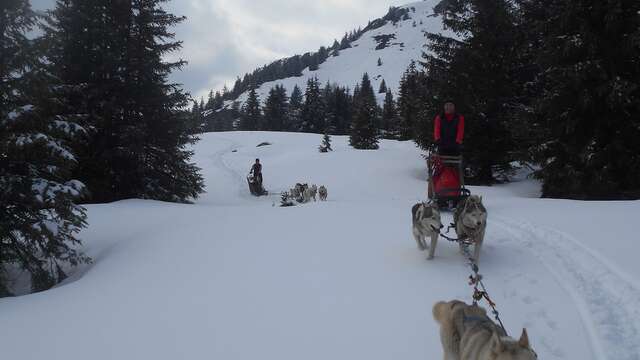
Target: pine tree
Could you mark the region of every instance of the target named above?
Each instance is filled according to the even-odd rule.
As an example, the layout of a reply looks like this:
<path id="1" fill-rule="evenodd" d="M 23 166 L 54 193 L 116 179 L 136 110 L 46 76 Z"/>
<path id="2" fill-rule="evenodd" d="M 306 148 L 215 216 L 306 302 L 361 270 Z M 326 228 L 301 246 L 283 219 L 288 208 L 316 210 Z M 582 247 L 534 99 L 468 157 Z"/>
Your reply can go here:
<path id="1" fill-rule="evenodd" d="M 347 88 L 339 87 L 330 87 L 330 91 L 325 91 L 326 113 L 327 128 L 326 131 L 330 134 L 334 134 L 343 135 L 348 134 L 350 126 L 352 109 L 351 106 L 351 97 Z"/>
<path id="2" fill-rule="evenodd" d="M 544 128 L 548 129 L 546 141 L 538 146 L 536 157 L 542 169 L 537 173 L 543 182 L 543 196 L 586 199 L 640 198 L 640 129 L 638 122 L 640 115 L 640 2 L 619 0 L 606 2 L 563 0 L 543 3 L 524 2 L 525 20 L 543 36 L 539 42 L 529 44 L 537 49 L 536 63 L 542 67 L 538 81 L 542 90 L 536 100 L 535 112 Z"/>
<path id="3" fill-rule="evenodd" d="M 86 131 L 77 123 L 79 116 L 64 114 L 64 99 L 58 96 L 69 89 L 56 80 L 43 57 L 42 51 L 45 47 L 42 39 L 30 40 L 26 38 L 38 21 L 27 0 L 13 0 L 2 4 L 0 30 L 0 118 L 0 290 L 0 297 L 11 295 L 12 289 L 5 279 L 9 271 L 19 269 L 30 274 L 32 290 L 37 291 L 47 289 L 66 277 L 65 269 L 69 265 L 73 266 L 90 260 L 77 249 L 81 242 L 74 236 L 85 224 L 85 210 L 74 203 L 85 193 L 85 185 L 71 176 L 71 172 L 78 162 L 69 145 L 70 141 L 84 135 Z"/>
<path id="4" fill-rule="evenodd" d="M 399 125 L 398 134 L 400 140 L 409 140 L 415 138 L 415 129 L 422 106 L 420 97 L 421 97 L 418 77 L 418 73 L 415 62 L 412 61 L 410 65 L 401 78 L 398 100 Z"/>
<path id="5" fill-rule="evenodd" d="M 381 58 L 378 58 L 377 62 L 377 66 L 382 66 L 383 64 L 383 63 Z"/>
<path id="6" fill-rule="evenodd" d="M 203 181 L 196 166 L 188 162 L 193 152 L 185 148 L 197 140 L 187 111 L 188 97 L 177 85 L 168 82 L 169 73 L 185 65 L 183 61 L 163 62 L 165 54 L 180 49 L 180 43 L 171 41 L 174 35 L 167 29 L 183 20 L 164 11 L 160 6 L 160 0 L 105 3 L 95 0 L 71 0 L 58 2 L 47 30 L 51 43 L 50 58 L 58 76 L 66 85 L 83 87 L 83 92 L 66 98 L 76 111 L 88 113 L 87 124 L 91 130 L 89 142 L 81 148 L 81 159 L 78 173 L 83 181 L 87 183 L 95 201 L 109 201 L 132 197 L 185 202 L 203 192 Z"/>
<path id="7" fill-rule="evenodd" d="M 221 109 L 224 103 L 224 99 L 223 99 L 221 94 L 217 91 L 215 94 L 214 99 L 214 109 L 217 110 Z"/>
<path id="8" fill-rule="evenodd" d="M 241 111 L 241 116 L 240 121 L 239 130 L 246 131 L 253 131 L 258 130 L 258 127 L 261 122 L 261 117 L 262 117 L 259 98 L 254 87 L 249 91 L 247 100 L 244 105 Z"/>
<path id="9" fill-rule="evenodd" d="M 301 131 L 302 125 L 302 116 L 303 100 L 303 95 L 299 87 L 295 85 L 292 91 L 289 101 L 287 117 L 288 119 L 288 125 L 286 130 L 291 131 Z"/>
<path id="10" fill-rule="evenodd" d="M 494 170 L 502 172 L 510 170 L 515 148 L 509 125 L 513 114 L 511 105 L 519 102 L 517 95 L 519 91 L 518 81 L 513 76 L 519 65 L 515 11 L 512 2 L 504 0 L 462 0 L 453 2 L 441 2 L 438 10 L 443 16 L 445 26 L 458 35 L 459 40 L 440 34 L 427 34 L 429 52 L 423 55 L 426 78 L 420 82 L 424 88 L 421 103 L 424 108 L 420 118 L 416 140 L 420 146 L 424 147 L 431 142 L 431 131 L 435 115 L 442 112 L 443 102 L 453 99 L 457 105 L 457 111 L 465 115 L 465 159 L 470 175 L 468 182 L 488 184 L 496 181 Z"/>
<path id="11" fill-rule="evenodd" d="M 379 88 L 378 93 L 385 93 L 387 92 L 387 88 L 385 80 L 383 79 L 381 83 Z"/>
<path id="12" fill-rule="evenodd" d="M 215 107 L 215 102 L 213 90 L 211 90 L 208 95 L 208 99 L 207 101 L 204 109 L 208 110 L 216 108 Z"/>
<path id="13" fill-rule="evenodd" d="M 367 73 L 365 73 L 359 88 L 358 95 L 354 97 L 354 114 L 349 142 L 350 140 L 350 145 L 357 149 L 378 149 L 378 137 L 376 125 L 377 121 L 377 112 L 378 108 L 373 90 Z"/>
<path id="14" fill-rule="evenodd" d="M 287 120 L 287 97 L 286 90 L 283 85 L 277 85 L 271 89 L 264 108 L 265 130 L 276 131 L 282 131 L 288 127 Z"/>
<path id="15" fill-rule="evenodd" d="M 124 7 L 128 14 L 122 23 L 130 24 L 130 18 L 136 25 L 129 29 L 128 48 L 125 66 L 127 73 L 125 87 L 129 93 L 130 106 L 125 108 L 130 121 L 139 121 L 129 124 L 128 128 L 137 130 L 138 134 L 132 137 L 132 141 L 144 139 L 138 158 L 134 160 L 142 180 L 140 186 L 131 189 L 131 196 L 169 201 L 185 202 L 197 197 L 204 189 L 203 179 L 195 165 L 189 162 L 194 152 L 186 148 L 198 140 L 193 134 L 199 129 L 191 129 L 186 119 L 187 114 L 182 110 L 188 102 L 188 97 L 178 85 L 167 81 L 172 71 L 183 68 L 185 61 L 167 62 L 163 60 L 166 54 L 180 49 L 182 43 L 171 40 L 175 37 L 168 29 L 184 20 L 165 11 L 161 5 L 165 0 L 133 0 L 130 8 Z M 135 171 L 133 167 L 126 172 L 130 175 Z M 134 149 L 136 144 L 130 143 Z"/>
<path id="16" fill-rule="evenodd" d="M 307 83 L 307 86 L 305 94 L 305 101 L 301 112 L 302 125 L 301 132 L 318 132 L 324 130 L 326 112 L 326 108 L 319 84 L 318 78 L 310 78 Z"/>
<path id="17" fill-rule="evenodd" d="M 383 106 L 382 115 L 382 129 L 384 132 L 384 138 L 394 139 L 398 137 L 399 126 L 398 121 L 398 116 L 395 102 L 393 98 L 393 95 L 390 90 L 387 90 Z"/>

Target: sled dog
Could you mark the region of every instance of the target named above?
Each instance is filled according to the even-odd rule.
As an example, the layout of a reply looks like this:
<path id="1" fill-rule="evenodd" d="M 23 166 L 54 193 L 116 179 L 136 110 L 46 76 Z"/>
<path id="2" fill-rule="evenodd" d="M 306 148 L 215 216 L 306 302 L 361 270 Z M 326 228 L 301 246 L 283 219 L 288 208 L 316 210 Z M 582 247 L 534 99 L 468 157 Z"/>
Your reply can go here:
<path id="1" fill-rule="evenodd" d="M 308 202 L 308 201 L 305 196 L 305 193 L 308 188 L 307 184 L 296 183 L 295 187 L 294 188 L 294 192 L 293 196 L 296 200 L 296 201 L 300 203 L 304 202 Z"/>
<path id="2" fill-rule="evenodd" d="M 322 201 L 326 201 L 327 199 L 327 195 L 328 195 L 326 187 L 323 185 L 321 185 L 318 190 L 319 194 L 319 200 Z"/>
<path id="3" fill-rule="evenodd" d="M 459 202 L 454 213 L 454 221 L 456 233 L 459 239 L 468 239 L 474 243 L 474 251 L 473 258 L 477 263 L 479 260 L 480 250 L 483 244 L 487 218 L 487 211 L 482 202 L 482 197 L 477 195 L 470 195 Z M 462 252 L 462 243 L 460 246 Z"/>
<path id="4" fill-rule="evenodd" d="M 536 353 L 531 349 L 526 329 L 523 330 L 519 340 L 508 337 L 500 327 L 487 317 L 485 309 L 475 305 L 468 305 L 461 301 L 455 300 L 447 302 L 438 302 L 433 307 L 433 316 L 440 326 L 440 334 L 444 355 L 444 360 L 533 360 L 537 358 Z"/>
<path id="5" fill-rule="evenodd" d="M 443 226 L 441 222 L 440 212 L 438 208 L 435 204 L 417 203 L 412 208 L 412 232 L 419 249 L 422 251 L 429 249 L 429 254 L 427 259 L 433 259 L 436 246 L 440 230 Z M 431 237 L 430 245 L 426 244 L 426 237 Z"/>
<path id="6" fill-rule="evenodd" d="M 313 198 L 314 202 L 317 201 L 316 198 L 318 190 L 318 187 L 314 184 L 312 184 L 311 188 L 310 186 L 311 194 L 311 198 Z"/>
<path id="7" fill-rule="evenodd" d="M 308 187 L 306 187 L 303 191 L 303 202 L 306 203 L 310 202 L 310 201 L 312 197 L 312 190 Z"/>

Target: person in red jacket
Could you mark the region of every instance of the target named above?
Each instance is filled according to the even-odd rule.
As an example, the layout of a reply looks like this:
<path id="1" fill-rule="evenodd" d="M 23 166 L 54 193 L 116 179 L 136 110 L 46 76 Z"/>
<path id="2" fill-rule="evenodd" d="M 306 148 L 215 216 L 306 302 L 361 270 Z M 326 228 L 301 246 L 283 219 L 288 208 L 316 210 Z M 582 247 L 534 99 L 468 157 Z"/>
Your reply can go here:
<path id="1" fill-rule="evenodd" d="M 453 102 L 447 102 L 444 106 L 444 113 L 436 115 L 434 122 L 434 140 L 438 147 L 438 150 L 441 155 L 459 155 L 461 150 L 461 146 L 463 142 L 464 134 L 464 117 L 455 111 L 455 106 Z"/>

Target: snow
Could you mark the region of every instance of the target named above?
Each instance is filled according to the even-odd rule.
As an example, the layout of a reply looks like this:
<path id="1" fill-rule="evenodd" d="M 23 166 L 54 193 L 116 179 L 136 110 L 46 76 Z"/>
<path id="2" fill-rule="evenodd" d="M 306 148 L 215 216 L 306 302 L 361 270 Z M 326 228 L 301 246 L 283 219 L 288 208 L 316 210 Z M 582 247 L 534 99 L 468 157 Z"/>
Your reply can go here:
<path id="1" fill-rule="evenodd" d="M 62 132 L 68 135 L 72 135 L 77 132 L 86 133 L 86 130 L 76 123 L 63 120 L 61 120 L 65 118 L 62 116 L 56 116 L 57 119 L 53 121 L 49 126 L 51 130 L 57 130 Z"/>
<path id="2" fill-rule="evenodd" d="M 36 143 L 42 143 L 48 148 L 52 151 L 52 153 L 66 160 L 75 162 L 76 160 L 75 156 L 70 152 L 56 140 L 45 134 L 41 133 L 35 133 L 33 134 L 23 134 L 16 137 L 15 141 L 15 145 L 19 147 L 24 147 L 32 145 Z"/>
<path id="3" fill-rule="evenodd" d="M 425 166 L 419 150 L 410 142 L 382 141 L 379 151 L 358 151 L 349 147 L 347 137 L 332 136 L 333 152 L 322 154 L 317 151 L 322 135 L 257 132 L 206 133 L 195 147 L 195 160 L 202 168 L 209 190 L 191 206 L 136 199 L 87 206 L 89 226 L 80 235 L 93 264 L 78 269 L 66 282 L 49 291 L 13 298 L 0 299 L 0 339 L 5 357 L 12 359 L 215 359 L 437 359 L 442 357 L 438 329 L 430 313 L 435 301 L 455 299 L 471 300 L 466 263 L 453 244 L 441 239 L 432 262 L 418 250 L 410 231 L 410 206 L 425 198 Z M 522 177 L 512 184 L 490 187 L 471 187 L 472 192 L 482 195 L 489 212 L 487 233 L 479 267 L 508 331 L 516 336 L 524 326 L 540 359 L 583 359 L 640 360 L 640 285 L 635 277 L 640 269 L 635 256 L 640 248 L 634 222 L 640 210 L 640 201 L 589 202 L 539 199 L 539 183 Z M 329 200 L 286 208 L 278 207 L 279 191 L 291 188 L 297 181 L 326 185 Z M 249 195 L 245 177 L 256 156 L 263 162 L 265 185 L 274 195 L 257 199 Z M 445 213 L 443 222 L 448 225 L 452 215 Z M 271 146 L 255 147 L 266 140 Z"/>
<path id="4" fill-rule="evenodd" d="M 79 197 L 86 189 L 85 185 L 80 180 L 70 180 L 63 184 L 58 182 L 40 178 L 33 181 L 31 187 L 32 192 L 35 194 L 37 200 L 41 203 L 48 203 L 54 200 L 59 193 L 65 193 L 70 195 L 73 197 Z"/>
<path id="5" fill-rule="evenodd" d="M 33 111 L 34 106 L 29 104 L 30 105 L 26 105 L 22 106 L 15 110 L 11 111 L 7 114 L 8 120 L 13 121 L 18 118 L 21 114 Z"/>
<path id="6" fill-rule="evenodd" d="M 379 104 L 383 104 L 385 94 L 376 93 L 383 79 L 388 87 L 397 98 L 401 77 L 412 61 L 418 62 L 422 59 L 423 47 L 426 42 L 425 32 L 436 33 L 451 33 L 443 29 L 441 18 L 433 15 L 433 7 L 440 1 L 428 0 L 404 5 L 399 8 L 416 9 L 408 13 L 410 19 L 398 21 L 395 25 L 390 21 L 380 28 L 368 31 L 362 35 L 360 39 L 352 43 L 352 47 L 341 51 L 339 56 L 331 56 L 314 71 L 304 70 L 301 77 L 292 77 L 262 84 L 256 91 L 261 101 L 266 100 L 270 89 L 278 85 L 283 85 L 287 90 L 289 96 L 296 84 L 304 92 L 308 78 L 318 77 L 322 87 L 328 82 L 348 87 L 353 90 L 356 84 L 361 83 L 364 72 L 368 73 Z M 394 34 L 395 37 L 386 48 L 377 51 L 378 42 L 374 39 L 376 36 Z M 247 99 L 248 93 L 244 92 L 237 100 L 242 104 Z M 229 108 L 233 102 L 228 100 L 225 105 Z M 376 65 L 379 57 L 382 61 L 382 66 Z M 415 20 L 416 26 L 412 26 Z"/>

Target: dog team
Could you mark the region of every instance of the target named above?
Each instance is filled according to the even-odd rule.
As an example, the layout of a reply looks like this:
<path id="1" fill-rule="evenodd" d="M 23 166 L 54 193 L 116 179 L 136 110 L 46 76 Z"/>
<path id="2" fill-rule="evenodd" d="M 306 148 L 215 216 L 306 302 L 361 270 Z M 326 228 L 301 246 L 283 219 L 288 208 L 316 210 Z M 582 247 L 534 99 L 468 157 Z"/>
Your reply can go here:
<path id="1" fill-rule="evenodd" d="M 432 310 L 434 318 L 440 326 L 440 336 L 444 354 L 444 360 L 532 360 L 537 359 L 537 355 L 530 346 L 527 332 L 524 328 L 518 341 L 510 337 L 486 315 L 486 310 L 476 305 L 469 305 L 461 301 L 454 300 L 447 302 L 439 302 L 434 305 Z M 482 202 L 482 197 L 475 195 L 471 195 L 460 200 L 454 211 L 453 218 L 457 237 L 474 246 L 473 259 L 477 264 L 479 260 L 480 250 L 484 241 L 487 219 L 487 211 Z M 426 203 L 422 202 L 415 204 L 412 208 L 412 233 L 420 251 L 429 250 L 427 260 L 433 259 L 439 236 L 443 226 L 439 207 L 434 203 Z M 459 241 L 461 253 L 464 245 Z"/>
<path id="2" fill-rule="evenodd" d="M 320 201 L 326 201 L 328 194 L 326 187 L 323 184 L 319 187 L 313 183 L 310 187 L 308 184 L 297 183 L 294 187 L 289 190 L 289 196 L 295 200 L 300 203 L 305 203 L 310 202 L 312 198 L 316 202 L 318 197 Z"/>

